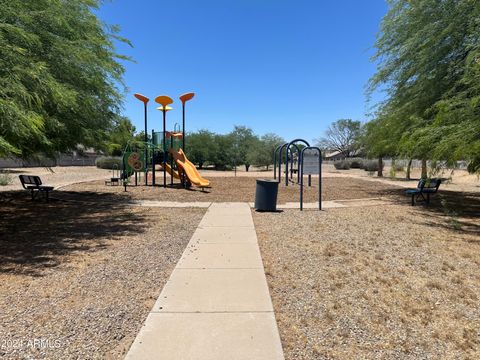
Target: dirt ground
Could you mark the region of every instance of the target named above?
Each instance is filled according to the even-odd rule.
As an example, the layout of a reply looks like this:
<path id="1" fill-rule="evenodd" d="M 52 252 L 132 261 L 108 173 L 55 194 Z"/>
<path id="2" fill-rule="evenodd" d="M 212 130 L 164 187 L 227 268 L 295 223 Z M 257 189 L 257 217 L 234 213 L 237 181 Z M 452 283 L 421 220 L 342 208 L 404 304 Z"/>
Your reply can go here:
<path id="1" fill-rule="evenodd" d="M 0 191 L 9 191 L 22 189 L 22 187 L 18 177 L 20 174 L 41 176 L 43 184 L 56 187 L 63 186 L 78 182 L 105 179 L 111 176 L 111 170 L 98 169 L 98 168 L 91 166 L 72 166 L 70 167 L 57 167 L 47 168 L 43 167 L 21 168 L 2 169 L 1 172 L 9 174 L 11 180 L 11 184 L 3 186 L 0 186 Z"/>
<path id="2" fill-rule="evenodd" d="M 5 186 L 0 186 L 0 191 L 7 191 L 21 189 L 21 185 L 18 179 L 18 174 L 40 175 L 45 184 L 58 187 L 80 182 L 108 179 L 112 174 L 111 170 L 100 169 L 90 166 L 83 167 L 79 166 L 71 166 L 73 167 L 33 168 L 22 168 L 0 169 L 2 172 L 6 172 L 10 174 L 12 180 L 12 184 Z M 412 180 L 406 181 L 404 172 L 397 172 L 394 178 L 390 178 L 390 168 L 385 166 L 383 178 L 377 178 L 376 174 L 370 174 L 362 169 L 336 170 L 332 164 L 325 163 L 322 167 L 322 178 L 338 177 L 357 178 L 369 181 L 378 181 L 402 187 L 415 187 L 420 177 L 420 169 L 416 168 L 412 168 L 411 176 Z M 457 191 L 480 192 L 480 179 L 479 175 L 471 174 L 464 170 L 453 170 L 444 169 L 433 176 L 441 177 L 447 180 L 441 187 L 448 190 Z M 273 178 L 273 166 L 271 166 L 267 172 L 264 168 L 260 169 L 252 166 L 247 173 L 242 165 L 238 170 L 236 175 L 234 171 L 200 170 L 200 173 L 207 179 L 231 177 Z"/>
<path id="3" fill-rule="evenodd" d="M 379 182 L 386 184 L 390 184 L 398 186 L 411 188 L 416 186 L 421 176 L 421 170 L 417 168 L 413 168 L 411 174 L 411 180 L 405 180 L 406 173 L 402 171 L 396 172 L 394 177 L 390 177 L 390 168 L 386 166 L 383 172 L 384 176 L 381 178 L 377 177 L 376 173 L 371 174 L 361 169 L 337 170 L 331 165 L 323 165 L 323 176 L 328 177 L 336 176 L 341 177 L 352 177 L 365 180 Z M 441 178 L 444 180 L 441 186 L 442 189 L 460 192 L 475 192 L 480 193 L 480 176 L 475 174 L 470 174 L 465 170 L 454 170 L 444 169 L 434 173 L 430 173 L 429 176 Z"/>
<path id="4" fill-rule="evenodd" d="M 144 186 L 129 186 L 126 194 L 122 186 L 105 186 L 103 181 L 87 182 L 64 187 L 53 195 L 59 197 L 68 195 L 61 193 L 83 191 L 95 193 L 113 194 L 120 199 L 133 199 L 188 202 L 196 201 L 215 202 L 235 201 L 240 202 L 254 202 L 255 196 L 256 179 L 252 177 L 211 177 L 211 188 L 203 190 L 193 187 L 188 190 L 182 189 L 179 184 L 172 188 Z M 381 196 L 388 196 L 401 193 L 403 189 L 394 185 L 351 178 L 336 178 L 323 178 L 322 183 L 322 200 L 369 198 Z M 282 204 L 286 202 L 299 202 L 299 185 L 291 185 L 287 187 L 283 183 L 279 185 L 278 203 Z M 304 201 L 309 202 L 318 201 L 318 179 L 312 179 L 312 187 L 305 186 Z"/>
<path id="5" fill-rule="evenodd" d="M 285 354 L 286 360 L 303 359 L 480 359 L 480 225 L 479 198 L 474 198 L 470 208 L 461 216 L 455 215 L 440 204 L 429 206 L 389 205 L 354 208 L 330 209 L 325 212 L 289 210 L 279 213 L 253 213 L 258 237 Z"/>
<path id="6" fill-rule="evenodd" d="M 0 358 L 13 359 L 25 358 L 52 359 L 123 358 L 136 335 L 203 215 L 204 209 L 166 209 L 125 206 L 103 194 L 74 201 L 30 202 L 22 193 L 14 193 L 0 201 L 0 281 L 2 285 L 0 296 Z"/>

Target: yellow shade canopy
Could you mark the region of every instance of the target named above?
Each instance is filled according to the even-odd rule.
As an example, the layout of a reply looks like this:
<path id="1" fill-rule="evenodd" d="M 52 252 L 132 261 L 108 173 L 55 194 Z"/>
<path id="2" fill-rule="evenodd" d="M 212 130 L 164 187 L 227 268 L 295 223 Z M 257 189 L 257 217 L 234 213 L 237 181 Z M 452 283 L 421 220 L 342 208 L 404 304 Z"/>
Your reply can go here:
<path id="1" fill-rule="evenodd" d="M 190 100 L 194 97 L 195 93 L 191 92 L 192 93 L 187 93 L 183 94 L 180 96 L 180 100 L 181 100 L 183 104 L 186 104 L 184 103 Z"/>
<path id="2" fill-rule="evenodd" d="M 173 103 L 173 99 L 168 96 L 164 95 L 160 95 L 155 98 L 155 102 L 159 103 L 160 104 L 164 107 L 168 105 Z"/>
<path id="3" fill-rule="evenodd" d="M 162 111 L 168 111 L 172 110 L 172 107 L 168 106 L 159 106 L 161 107 L 157 107 L 156 109 Z"/>
<path id="4" fill-rule="evenodd" d="M 138 99 L 146 104 L 148 103 L 149 99 L 149 98 L 139 93 L 134 93 L 134 96 Z"/>

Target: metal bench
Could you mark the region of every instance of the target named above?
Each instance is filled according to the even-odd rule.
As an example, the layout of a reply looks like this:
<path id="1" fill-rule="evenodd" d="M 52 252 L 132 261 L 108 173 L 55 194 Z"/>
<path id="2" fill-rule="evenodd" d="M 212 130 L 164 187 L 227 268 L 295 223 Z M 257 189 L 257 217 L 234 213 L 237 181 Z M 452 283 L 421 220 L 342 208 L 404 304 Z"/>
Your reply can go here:
<path id="1" fill-rule="evenodd" d="M 43 192 L 45 193 L 46 201 L 49 202 L 49 192 L 55 188 L 52 186 L 46 186 L 42 185 L 42 182 L 39 176 L 27 175 L 19 175 L 20 182 L 25 190 L 30 190 L 31 194 L 31 199 L 34 200 L 38 193 Z"/>
<path id="2" fill-rule="evenodd" d="M 411 196 L 411 205 L 414 206 L 416 201 L 417 203 L 421 199 L 428 204 L 430 201 L 430 195 L 437 193 L 439 187 L 441 183 L 441 179 L 435 178 L 430 179 L 421 179 L 418 184 L 416 189 L 410 189 L 406 190 L 406 194 Z"/>

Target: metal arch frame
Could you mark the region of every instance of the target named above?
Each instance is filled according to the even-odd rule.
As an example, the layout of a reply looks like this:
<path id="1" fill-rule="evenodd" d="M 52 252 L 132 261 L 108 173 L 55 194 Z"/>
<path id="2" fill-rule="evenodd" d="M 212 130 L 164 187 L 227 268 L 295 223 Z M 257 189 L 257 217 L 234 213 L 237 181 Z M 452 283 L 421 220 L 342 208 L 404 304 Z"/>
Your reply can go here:
<path id="1" fill-rule="evenodd" d="M 294 143 L 287 147 L 287 157 L 286 161 L 287 165 L 288 165 L 288 155 L 290 152 L 290 166 L 292 170 L 293 168 L 293 153 L 289 146 L 294 146 L 297 151 L 298 157 L 298 161 L 300 157 L 300 152 L 301 152 L 298 146 Z M 300 179 L 299 172 L 297 174 L 297 183 L 298 183 Z M 286 186 L 288 186 L 288 176 L 286 176 Z M 286 173 L 289 171 L 288 166 L 286 168 Z"/>
<path id="2" fill-rule="evenodd" d="M 319 179 L 319 210 L 322 210 L 322 203 L 321 199 L 322 191 L 322 176 L 321 178 L 322 170 L 322 153 L 320 148 L 315 146 L 308 146 L 304 148 L 303 148 L 300 154 L 299 165 L 299 171 L 301 172 L 300 191 L 300 209 L 302 212 L 303 208 L 303 180 L 304 176 L 303 172 L 304 152 L 307 150 L 317 150 L 319 155 L 319 175 L 318 173 Z"/>
<path id="3" fill-rule="evenodd" d="M 277 165 L 277 153 L 281 147 L 282 147 L 288 143 L 284 143 L 286 144 L 278 145 L 275 149 L 273 154 L 274 170 L 273 168 L 274 174 L 274 179 L 278 178 L 277 177 L 276 171 Z M 282 161 L 280 160 L 279 160 L 280 162 Z"/>
<path id="4" fill-rule="evenodd" d="M 289 144 L 287 143 L 283 143 L 285 144 L 278 146 L 276 150 L 277 151 L 278 147 L 279 149 L 278 168 L 278 181 L 280 184 L 281 180 L 281 166 L 282 160 L 281 162 L 282 157 L 282 153 L 284 148 Z M 274 167 L 274 174 L 276 170 L 276 159 L 273 160 L 275 160 Z M 274 178 L 276 179 L 276 175 Z M 275 153 L 276 156 L 276 152 Z"/>
<path id="5" fill-rule="evenodd" d="M 310 145 L 307 141 L 303 139 L 298 138 L 288 143 L 287 148 L 287 156 L 285 166 L 286 166 L 286 170 L 285 186 L 288 186 L 288 151 L 290 148 L 290 146 L 295 145 L 298 151 L 299 147 L 295 144 L 298 142 L 302 142 L 308 147 L 310 147 Z M 280 154 L 281 156 L 281 153 Z M 280 158 L 281 160 L 281 157 Z M 300 158 L 299 159 L 300 161 Z"/>

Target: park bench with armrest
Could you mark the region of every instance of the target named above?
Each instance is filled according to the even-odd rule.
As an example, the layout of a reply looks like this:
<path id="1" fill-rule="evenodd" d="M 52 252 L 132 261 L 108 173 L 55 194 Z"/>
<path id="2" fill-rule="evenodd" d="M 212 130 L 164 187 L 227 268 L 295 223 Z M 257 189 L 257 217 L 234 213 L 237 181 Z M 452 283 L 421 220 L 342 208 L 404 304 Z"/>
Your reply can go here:
<path id="1" fill-rule="evenodd" d="M 52 186 L 48 186 L 42 185 L 42 182 L 39 176 L 27 175 L 19 175 L 20 181 L 24 189 L 30 190 L 32 200 L 34 200 L 37 194 L 44 191 L 46 197 L 46 201 L 49 202 L 49 192 L 55 188 Z"/>
<path id="2" fill-rule="evenodd" d="M 411 205 L 414 206 L 415 202 L 418 202 L 420 198 L 428 204 L 430 201 L 430 195 L 437 193 L 439 187 L 441 183 L 441 179 L 435 178 L 430 179 L 421 179 L 418 184 L 416 189 L 410 189 L 406 190 L 406 194 L 411 196 Z"/>

